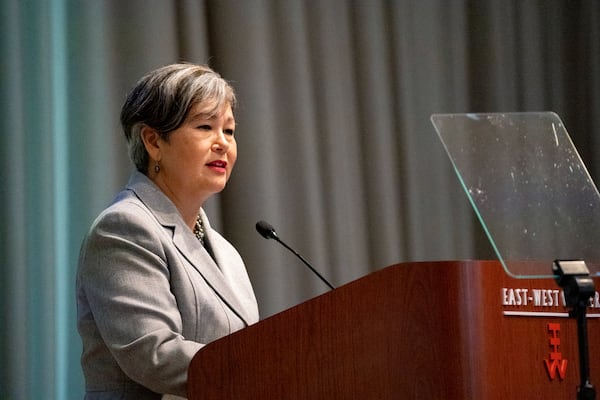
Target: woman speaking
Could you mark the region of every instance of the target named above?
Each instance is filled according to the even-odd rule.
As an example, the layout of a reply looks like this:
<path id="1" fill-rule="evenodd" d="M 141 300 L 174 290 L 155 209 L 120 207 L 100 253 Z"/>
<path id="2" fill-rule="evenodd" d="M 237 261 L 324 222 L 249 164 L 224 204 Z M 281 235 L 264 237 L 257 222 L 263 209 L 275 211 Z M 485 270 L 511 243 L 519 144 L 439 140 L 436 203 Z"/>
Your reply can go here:
<path id="1" fill-rule="evenodd" d="M 136 169 L 125 188 L 94 221 L 82 245 L 77 276 L 78 329 L 83 343 L 82 364 L 86 385 L 86 399 L 160 399 L 163 394 L 186 396 L 187 370 L 191 359 L 203 345 L 259 321 L 257 303 L 242 259 L 233 246 L 211 227 L 202 206 L 208 198 L 224 189 L 237 158 L 234 112 L 236 101 L 232 87 L 209 67 L 191 64 L 173 64 L 152 71 L 140 80 L 129 94 L 122 108 L 121 120 L 130 155 Z"/>

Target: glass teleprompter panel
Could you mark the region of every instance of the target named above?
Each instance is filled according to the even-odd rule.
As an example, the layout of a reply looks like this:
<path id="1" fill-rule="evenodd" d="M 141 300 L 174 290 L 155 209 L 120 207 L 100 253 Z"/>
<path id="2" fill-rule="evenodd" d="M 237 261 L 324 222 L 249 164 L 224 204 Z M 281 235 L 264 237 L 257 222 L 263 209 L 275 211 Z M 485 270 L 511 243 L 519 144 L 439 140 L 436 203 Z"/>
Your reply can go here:
<path id="1" fill-rule="evenodd" d="M 600 275 L 600 195 L 558 115 L 551 112 L 533 113 L 433 114 L 431 119 L 473 208 L 505 270 L 512 276 L 524 278 L 553 277 L 552 264 L 555 259 L 581 259 L 585 261 L 592 276 Z"/>

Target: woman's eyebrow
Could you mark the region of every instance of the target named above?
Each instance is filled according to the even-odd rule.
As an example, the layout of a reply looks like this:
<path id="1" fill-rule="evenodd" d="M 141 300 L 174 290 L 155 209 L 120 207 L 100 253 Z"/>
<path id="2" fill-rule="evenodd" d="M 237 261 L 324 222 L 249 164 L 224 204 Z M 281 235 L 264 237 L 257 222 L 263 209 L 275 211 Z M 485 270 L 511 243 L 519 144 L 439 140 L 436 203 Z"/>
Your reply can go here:
<path id="1" fill-rule="evenodd" d="M 198 113 L 190 115 L 189 119 L 192 120 L 205 120 L 214 119 L 217 117 L 213 115 L 212 116 L 205 113 Z"/>
<path id="2" fill-rule="evenodd" d="M 188 119 L 189 121 L 206 120 L 214 120 L 218 118 L 219 118 L 219 116 L 215 114 L 211 115 L 204 113 L 197 113 L 189 116 Z M 223 121 L 226 123 L 234 122 L 235 124 L 235 117 L 231 116 L 229 116 Z"/>

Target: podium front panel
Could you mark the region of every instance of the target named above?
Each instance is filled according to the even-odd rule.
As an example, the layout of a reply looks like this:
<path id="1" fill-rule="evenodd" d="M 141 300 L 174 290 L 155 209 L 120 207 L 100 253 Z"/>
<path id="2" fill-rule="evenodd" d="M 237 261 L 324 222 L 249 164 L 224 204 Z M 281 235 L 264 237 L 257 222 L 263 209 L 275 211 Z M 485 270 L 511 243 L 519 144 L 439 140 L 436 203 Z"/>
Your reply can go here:
<path id="1" fill-rule="evenodd" d="M 199 351 L 191 364 L 188 388 L 189 399 L 304 399 L 513 399 L 518 398 L 575 399 L 579 376 L 576 322 L 569 318 L 563 302 L 561 290 L 552 279 L 515 279 L 506 275 L 500 263 L 495 261 L 405 263 L 388 267 L 270 317 L 252 326 L 209 344 Z M 597 293 L 588 314 L 588 323 L 592 384 L 600 369 L 600 343 L 595 339 L 600 333 L 600 302 Z"/>

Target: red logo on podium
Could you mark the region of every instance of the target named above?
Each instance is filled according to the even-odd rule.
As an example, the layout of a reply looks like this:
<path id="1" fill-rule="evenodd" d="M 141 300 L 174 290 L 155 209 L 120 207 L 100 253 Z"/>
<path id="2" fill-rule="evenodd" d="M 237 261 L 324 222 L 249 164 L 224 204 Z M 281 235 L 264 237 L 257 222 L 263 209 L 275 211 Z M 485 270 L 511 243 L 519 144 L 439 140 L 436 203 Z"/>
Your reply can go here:
<path id="1" fill-rule="evenodd" d="M 565 377 L 567 365 L 567 359 L 563 359 L 559 350 L 560 340 L 558 334 L 560 330 L 560 323 L 548 323 L 548 331 L 550 335 L 549 341 L 551 350 L 549 359 L 545 359 L 544 362 L 547 372 L 551 380 L 555 380 L 557 373 L 561 380 Z"/>

